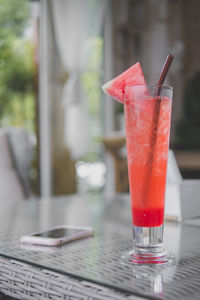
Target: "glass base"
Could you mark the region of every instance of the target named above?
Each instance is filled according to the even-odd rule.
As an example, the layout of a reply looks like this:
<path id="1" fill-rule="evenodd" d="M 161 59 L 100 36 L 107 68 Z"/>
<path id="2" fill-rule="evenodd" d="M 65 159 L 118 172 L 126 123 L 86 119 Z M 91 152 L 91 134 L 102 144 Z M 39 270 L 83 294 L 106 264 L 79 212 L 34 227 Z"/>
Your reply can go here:
<path id="1" fill-rule="evenodd" d="M 122 263 L 130 265 L 131 264 L 165 264 L 169 263 L 174 262 L 174 256 L 166 251 L 163 246 L 162 239 L 163 241 L 163 225 L 156 227 L 141 227 L 133 226 L 133 248 L 122 256 Z"/>
<path id="2" fill-rule="evenodd" d="M 162 251 L 164 252 L 152 252 L 152 249 L 146 249 L 146 253 L 142 253 L 140 250 L 138 253 L 137 249 L 134 249 L 129 251 L 122 256 L 122 263 L 126 265 L 145 264 L 169 264 L 174 263 L 175 260 L 173 255 L 164 250 Z"/>

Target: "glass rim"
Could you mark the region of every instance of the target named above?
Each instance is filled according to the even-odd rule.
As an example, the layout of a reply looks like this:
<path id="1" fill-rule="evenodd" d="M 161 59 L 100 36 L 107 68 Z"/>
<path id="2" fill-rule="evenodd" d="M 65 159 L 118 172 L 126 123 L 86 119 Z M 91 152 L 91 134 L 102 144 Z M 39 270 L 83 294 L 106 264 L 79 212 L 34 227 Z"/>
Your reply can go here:
<path id="1" fill-rule="evenodd" d="M 169 89 L 169 90 L 173 91 L 173 87 L 169 85 L 163 84 L 160 85 L 156 84 L 135 84 L 131 85 L 127 85 L 124 90 L 127 91 L 125 90 L 132 87 L 136 87 L 143 86 L 150 88 L 156 88 L 160 87 L 165 89 Z"/>

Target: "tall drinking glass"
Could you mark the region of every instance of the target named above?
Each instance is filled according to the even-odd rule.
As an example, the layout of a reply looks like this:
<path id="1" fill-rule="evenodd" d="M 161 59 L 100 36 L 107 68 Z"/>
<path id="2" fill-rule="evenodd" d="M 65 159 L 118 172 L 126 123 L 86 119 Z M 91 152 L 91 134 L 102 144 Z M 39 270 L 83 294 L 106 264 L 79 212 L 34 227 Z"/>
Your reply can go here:
<path id="1" fill-rule="evenodd" d="M 133 264 L 144 263 L 165 263 L 170 261 L 170 257 L 164 249 L 163 244 L 164 211 L 167 165 L 169 142 L 171 113 L 173 89 L 169 86 L 147 85 L 126 86 L 125 93 L 125 103 L 124 108 L 126 132 L 127 153 L 132 216 L 133 232 L 133 249 L 122 258 L 126 261 Z"/>

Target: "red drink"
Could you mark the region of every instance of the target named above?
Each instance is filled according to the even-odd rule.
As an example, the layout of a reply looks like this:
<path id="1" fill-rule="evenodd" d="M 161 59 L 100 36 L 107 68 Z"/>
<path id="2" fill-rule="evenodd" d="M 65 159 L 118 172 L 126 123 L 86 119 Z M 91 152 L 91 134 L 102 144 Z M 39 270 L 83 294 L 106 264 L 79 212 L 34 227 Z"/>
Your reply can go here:
<path id="1" fill-rule="evenodd" d="M 165 62 L 157 84 L 153 85 L 146 85 L 144 77 L 140 64 L 137 63 L 115 78 L 104 85 L 103 90 L 109 95 L 118 101 L 124 104 L 127 149 L 130 191 L 132 211 L 133 233 L 133 248 L 122 257 L 122 261 L 126 264 L 160 264 L 174 262 L 174 256 L 168 253 L 163 246 L 163 240 L 165 192 L 170 128 L 171 108 L 173 91 L 173 87 L 163 85 L 166 75 L 173 58 L 173 55 L 168 55 Z"/>
<path id="2" fill-rule="evenodd" d="M 138 97 L 134 96 L 129 93 L 124 109 L 125 114 L 126 134 L 128 160 L 129 182 L 130 189 L 133 225 L 141 227 L 154 227 L 163 225 L 164 215 L 165 191 L 166 183 L 167 159 L 168 155 L 171 111 L 171 106 L 172 100 L 167 97 L 149 97 L 143 90 L 143 97 Z"/>

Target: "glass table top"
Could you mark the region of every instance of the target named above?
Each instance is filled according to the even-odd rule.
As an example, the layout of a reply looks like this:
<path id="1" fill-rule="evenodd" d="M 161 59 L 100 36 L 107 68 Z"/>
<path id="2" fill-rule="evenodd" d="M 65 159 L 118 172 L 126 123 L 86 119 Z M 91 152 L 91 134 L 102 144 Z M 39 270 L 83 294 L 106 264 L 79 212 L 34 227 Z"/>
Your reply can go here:
<path id="1" fill-rule="evenodd" d="M 0 255 L 12 258 L 62 273 L 109 287 L 116 288 L 128 294 L 133 294 L 152 299 L 198 299 L 200 292 L 200 227 L 186 224 L 169 223 L 165 224 L 164 240 L 165 248 L 176 256 L 176 262 L 172 265 L 163 267 L 159 266 L 126 266 L 121 263 L 121 255 L 132 247 L 131 218 L 129 200 L 117 196 L 111 204 L 105 205 L 102 195 L 94 195 L 81 196 L 75 196 L 38 200 L 33 199 L 25 202 L 0 204 Z M 48 229 L 62 224 L 78 226 L 93 226 L 95 230 L 94 236 L 56 247 L 46 247 L 21 244 L 20 239 L 21 235 Z"/>

